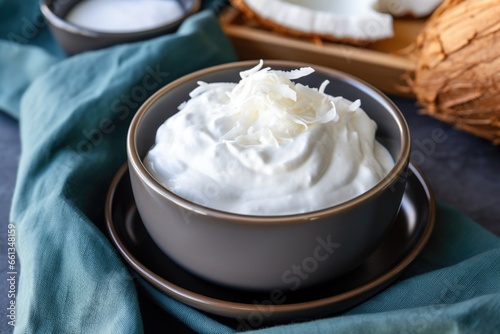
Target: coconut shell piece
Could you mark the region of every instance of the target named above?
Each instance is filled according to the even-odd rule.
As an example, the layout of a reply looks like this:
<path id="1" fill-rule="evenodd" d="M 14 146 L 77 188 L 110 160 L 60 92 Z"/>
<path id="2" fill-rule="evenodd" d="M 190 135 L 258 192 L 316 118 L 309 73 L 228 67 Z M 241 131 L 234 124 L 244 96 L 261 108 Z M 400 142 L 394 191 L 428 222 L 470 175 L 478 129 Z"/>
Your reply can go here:
<path id="1" fill-rule="evenodd" d="M 383 12 L 387 12 L 396 17 L 418 18 L 422 17 L 426 17 L 432 13 L 442 2 L 442 0 L 376 0 L 373 6 L 378 10 Z"/>
<path id="2" fill-rule="evenodd" d="M 364 10 L 359 10 L 359 16 L 317 10 L 314 6 L 308 7 L 308 1 L 257 0 L 230 0 L 231 5 L 239 10 L 248 18 L 257 22 L 264 27 L 281 34 L 310 39 L 316 42 L 324 40 L 360 46 L 366 45 L 375 41 L 393 37 L 393 21 L 391 14 L 378 12 L 371 6 L 364 8 L 369 2 L 361 0 L 357 5 Z M 348 2 L 353 0 L 342 0 Z"/>
<path id="3" fill-rule="evenodd" d="M 429 19 L 414 44 L 415 68 L 413 75 L 408 81 L 410 87 L 414 92 L 419 103 L 425 108 L 423 112 L 468 132 L 487 139 L 496 144 L 500 144 L 500 0 L 446 0 Z"/>

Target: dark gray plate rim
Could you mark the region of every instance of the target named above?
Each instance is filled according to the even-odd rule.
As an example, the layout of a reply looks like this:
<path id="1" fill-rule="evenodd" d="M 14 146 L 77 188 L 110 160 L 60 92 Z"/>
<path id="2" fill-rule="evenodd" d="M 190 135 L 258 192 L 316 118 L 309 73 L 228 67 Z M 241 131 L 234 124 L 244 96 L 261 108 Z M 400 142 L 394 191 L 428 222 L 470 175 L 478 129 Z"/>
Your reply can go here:
<path id="1" fill-rule="evenodd" d="M 111 241 L 127 264 L 147 282 L 166 295 L 197 309 L 215 315 L 233 318 L 245 318 L 258 315 L 266 321 L 278 322 L 321 317 L 341 312 L 366 300 L 390 285 L 399 275 L 420 253 L 431 235 L 435 221 L 435 200 L 429 184 L 421 172 L 412 163 L 410 165 L 407 185 L 401 208 L 393 228 L 383 244 L 359 267 L 342 277 L 316 287 L 294 291 L 257 292 L 236 290 L 203 280 L 185 270 L 170 259 L 156 246 L 147 233 L 137 212 L 131 191 L 127 165 L 125 163 L 117 172 L 109 188 L 105 210 L 107 228 Z"/>

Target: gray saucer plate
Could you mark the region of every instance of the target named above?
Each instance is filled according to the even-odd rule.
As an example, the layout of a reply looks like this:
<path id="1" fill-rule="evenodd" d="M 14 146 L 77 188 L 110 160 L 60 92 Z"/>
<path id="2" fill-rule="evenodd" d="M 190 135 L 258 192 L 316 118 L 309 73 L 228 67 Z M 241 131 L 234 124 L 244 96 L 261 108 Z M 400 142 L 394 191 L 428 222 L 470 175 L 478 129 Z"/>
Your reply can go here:
<path id="1" fill-rule="evenodd" d="M 146 231 L 135 206 L 130 184 L 127 166 L 122 166 L 116 175 L 109 189 L 106 205 L 106 218 L 108 231 L 112 242 L 127 264 L 146 281 L 165 294 L 194 308 L 214 315 L 247 321 L 273 323 L 286 322 L 323 317 L 344 311 L 370 298 L 393 282 L 398 276 L 419 254 L 427 242 L 434 227 L 435 215 L 435 201 L 431 190 L 426 180 L 418 169 L 410 164 L 408 179 L 400 211 L 391 231 L 381 246 L 362 265 L 351 272 L 330 282 L 307 289 L 292 291 L 254 292 L 236 290 L 208 282 L 188 272 L 174 262 L 157 247 Z"/>

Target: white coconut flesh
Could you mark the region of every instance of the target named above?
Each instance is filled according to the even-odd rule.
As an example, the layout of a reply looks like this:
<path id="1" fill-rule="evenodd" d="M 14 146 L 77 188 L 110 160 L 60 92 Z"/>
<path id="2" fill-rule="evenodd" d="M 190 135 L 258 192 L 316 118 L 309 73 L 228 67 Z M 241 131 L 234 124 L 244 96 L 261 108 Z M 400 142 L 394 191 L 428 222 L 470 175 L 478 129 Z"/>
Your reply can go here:
<path id="1" fill-rule="evenodd" d="M 444 0 L 377 0 L 375 7 L 378 10 L 392 14 L 394 16 L 404 16 L 423 17 L 427 16 L 433 12 Z"/>
<path id="2" fill-rule="evenodd" d="M 314 0 L 243 0 L 248 8 L 257 15 L 282 27 L 306 34 L 322 36 L 330 36 L 334 39 L 341 40 L 349 40 L 370 41 L 393 37 L 393 23 L 391 14 L 378 12 L 374 7 L 375 0 L 338 0 L 334 1 Z"/>

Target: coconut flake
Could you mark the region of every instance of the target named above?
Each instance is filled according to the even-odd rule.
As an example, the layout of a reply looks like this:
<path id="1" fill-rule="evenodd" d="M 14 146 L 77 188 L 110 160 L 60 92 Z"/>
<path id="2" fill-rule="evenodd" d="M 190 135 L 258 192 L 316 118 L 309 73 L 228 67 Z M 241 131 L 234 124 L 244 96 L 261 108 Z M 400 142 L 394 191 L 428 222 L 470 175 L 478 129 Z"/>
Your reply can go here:
<path id="1" fill-rule="evenodd" d="M 330 82 L 329 80 L 325 80 L 320 86 L 318 90 L 319 90 L 320 93 L 324 93 L 325 90 L 327 86 Z"/>
<path id="2" fill-rule="evenodd" d="M 350 110 L 348 111 L 356 111 L 361 105 L 361 101 L 358 99 L 356 100 L 352 103 L 350 105 L 348 109 Z"/>
<path id="3" fill-rule="evenodd" d="M 210 90 L 216 89 L 220 87 L 225 87 L 230 84 L 228 83 L 208 83 L 201 81 L 197 81 L 198 87 L 197 87 L 188 94 L 192 98 L 200 95 Z"/>
<path id="4" fill-rule="evenodd" d="M 292 80 L 307 76 L 307 75 L 311 74 L 315 71 L 313 68 L 309 67 L 303 67 L 301 68 L 289 71 L 273 71 L 273 72 L 282 74 L 283 75 L 287 78 L 291 80 Z"/>
<path id="5" fill-rule="evenodd" d="M 263 60 L 261 58 L 258 64 L 252 68 L 248 70 L 240 72 L 240 76 L 242 79 L 247 77 L 257 72 L 262 69 L 263 64 Z"/>

